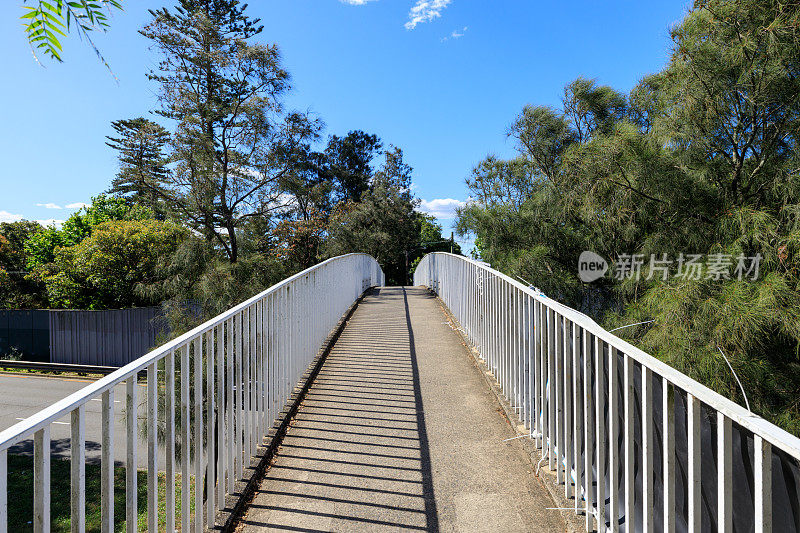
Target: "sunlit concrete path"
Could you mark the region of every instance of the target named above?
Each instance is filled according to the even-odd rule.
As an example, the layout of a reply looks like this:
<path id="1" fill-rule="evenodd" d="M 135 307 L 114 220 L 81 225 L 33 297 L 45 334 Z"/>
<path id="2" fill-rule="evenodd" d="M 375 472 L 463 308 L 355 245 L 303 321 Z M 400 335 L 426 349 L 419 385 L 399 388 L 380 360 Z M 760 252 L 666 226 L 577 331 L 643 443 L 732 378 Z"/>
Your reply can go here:
<path id="1" fill-rule="evenodd" d="M 503 441 L 515 435 L 457 333 L 451 329 L 437 300 L 424 289 L 395 287 L 376 290 L 361 302 L 325 362 L 239 527 L 242 531 L 294 531 L 311 532 L 352 531 L 564 531 L 566 527 L 543 485 L 531 472 L 531 464 L 518 440 Z"/>

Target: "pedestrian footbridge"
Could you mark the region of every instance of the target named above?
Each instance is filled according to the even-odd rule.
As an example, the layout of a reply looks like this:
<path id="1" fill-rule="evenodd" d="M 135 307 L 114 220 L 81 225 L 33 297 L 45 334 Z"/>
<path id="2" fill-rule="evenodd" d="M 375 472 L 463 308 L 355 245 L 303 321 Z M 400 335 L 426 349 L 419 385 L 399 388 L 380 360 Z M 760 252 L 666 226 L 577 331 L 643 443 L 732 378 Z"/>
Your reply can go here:
<path id="1" fill-rule="evenodd" d="M 800 531 L 800 441 L 608 332 L 586 317 L 478 262 L 448 253 L 426 255 L 415 271 L 415 287 L 384 287 L 382 271 L 373 258 L 358 253 L 334 258 L 290 278 L 0 433 L 0 531 L 100 530 L 105 531 L 494 531 Z M 32 492 L 8 490 L 15 477 L 11 449 L 28 440 L 33 440 Z M 68 480 L 57 480 L 51 451 L 50 428 L 55 423 L 71 425 Z M 101 435 L 86 435 L 87 403 L 101 402 Z M 125 462 L 115 462 L 114 420 L 126 420 Z M 99 482 L 87 481 L 87 446 L 100 448 Z M 125 383 L 127 394 L 115 403 L 115 387 Z M 30 508 L 30 520 L 22 524 L 20 506 Z"/>

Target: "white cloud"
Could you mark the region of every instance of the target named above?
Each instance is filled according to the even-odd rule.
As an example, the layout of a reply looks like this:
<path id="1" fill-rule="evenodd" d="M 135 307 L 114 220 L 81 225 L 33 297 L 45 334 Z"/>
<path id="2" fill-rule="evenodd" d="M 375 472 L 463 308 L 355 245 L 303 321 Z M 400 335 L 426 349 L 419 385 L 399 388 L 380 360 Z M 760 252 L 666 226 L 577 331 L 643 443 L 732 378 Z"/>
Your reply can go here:
<path id="1" fill-rule="evenodd" d="M 450 4 L 452 0 L 417 0 L 417 2 L 411 9 L 409 13 L 409 19 L 405 24 L 406 30 L 413 30 L 418 24 L 422 23 L 429 22 L 441 16 L 441 12 Z"/>
<path id="2" fill-rule="evenodd" d="M 461 30 L 454 30 L 450 35 L 445 37 L 440 40 L 443 42 L 445 42 L 451 39 L 458 39 L 464 36 L 468 29 L 467 25 Z"/>
<path id="3" fill-rule="evenodd" d="M 47 209 L 62 209 L 62 207 L 54 203 L 37 203 L 36 206 L 41 207 L 43 207 Z"/>
<path id="4" fill-rule="evenodd" d="M 339 0 L 343 3 L 349 4 L 352 5 L 364 5 L 369 2 L 375 0 Z"/>
<path id="5" fill-rule="evenodd" d="M 0 210 L 0 222 L 14 222 L 19 221 L 23 219 L 23 215 L 13 214 L 6 211 Z"/>
<path id="6" fill-rule="evenodd" d="M 82 202 L 74 202 L 76 203 L 67 204 L 65 207 L 68 209 L 79 209 L 87 207 L 91 206 L 90 205 L 90 204 Z"/>
<path id="7" fill-rule="evenodd" d="M 444 198 L 446 199 L 421 200 L 419 207 L 419 210 L 424 213 L 432 215 L 440 219 L 450 219 L 454 218 L 456 209 L 465 206 L 466 202 L 450 198 Z"/>

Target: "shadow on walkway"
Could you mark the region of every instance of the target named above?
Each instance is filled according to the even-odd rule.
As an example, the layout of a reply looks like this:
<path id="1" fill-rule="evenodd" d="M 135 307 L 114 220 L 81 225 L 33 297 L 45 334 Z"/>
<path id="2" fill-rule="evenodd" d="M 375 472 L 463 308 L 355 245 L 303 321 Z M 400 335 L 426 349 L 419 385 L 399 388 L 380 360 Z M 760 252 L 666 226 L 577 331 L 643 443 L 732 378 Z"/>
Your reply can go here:
<path id="1" fill-rule="evenodd" d="M 364 299 L 322 367 L 242 523 L 245 529 L 296 531 L 367 530 L 405 530 L 438 531 L 439 525 L 415 344 L 407 293 L 411 289 L 417 297 L 433 298 L 419 289 L 383 288 Z"/>

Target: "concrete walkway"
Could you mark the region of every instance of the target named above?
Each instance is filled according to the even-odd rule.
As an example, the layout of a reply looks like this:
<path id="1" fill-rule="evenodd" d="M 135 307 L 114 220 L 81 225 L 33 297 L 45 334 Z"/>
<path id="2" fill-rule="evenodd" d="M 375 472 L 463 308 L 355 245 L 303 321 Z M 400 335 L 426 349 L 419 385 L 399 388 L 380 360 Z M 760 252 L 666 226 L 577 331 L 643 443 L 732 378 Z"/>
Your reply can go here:
<path id="1" fill-rule="evenodd" d="M 540 481 L 531 472 L 531 466 L 518 440 L 502 441 L 515 435 L 456 333 L 451 329 L 436 299 L 420 288 L 384 288 L 363 299 L 323 366 L 239 527 L 243 531 L 288 531 L 311 532 L 350 531 L 564 531 L 566 527 L 558 511 Z"/>

